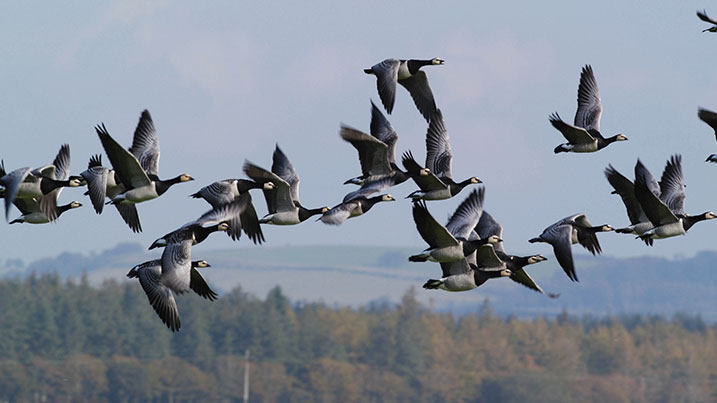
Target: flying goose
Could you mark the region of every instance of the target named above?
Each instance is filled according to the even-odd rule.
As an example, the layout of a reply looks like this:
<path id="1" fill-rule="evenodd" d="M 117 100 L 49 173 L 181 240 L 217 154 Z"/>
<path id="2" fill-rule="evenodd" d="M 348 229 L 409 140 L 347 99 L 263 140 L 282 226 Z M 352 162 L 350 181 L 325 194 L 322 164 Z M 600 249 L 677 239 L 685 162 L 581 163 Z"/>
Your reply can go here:
<path id="1" fill-rule="evenodd" d="M 115 170 L 102 166 L 101 155 L 97 155 L 91 156 L 88 165 L 88 169 L 80 173 L 87 183 L 88 189 L 85 195 L 88 195 L 97 214 L 101 214 L 105 204 L 105 196 L 111 200 L 116 196 L 124 192 L 125 188 L 116 174 Z M 114 205 L 120 215 L 133 232 L 141 232 L 142 230 L 137 211 L 135 205 L 130 203 L 120 203 Z"/>
<path id="2" fill-rule="evenodd" d="M 697 11 L 696 13 L 699 19 L 714 25 L 710 27 L 703 30 L 702 32 L 717 32 L 717 21 L 707 16 L 706 12 L 707 11 L 703 9 L 703 11 Z"/>
<path id="3" fill-rule="evenodd" d="M 83 179 L 78 176 L 69 176 L 70 156 L 69 145 L 63 144 L 60 149 L 52 164 L 34 169 L 26 167 L 7 173 L 4 166 L 4 161 L 0 161 L 0 185 L 5 187 L 4 195 L 6 219 L 9 219 L 9 209 L 16 198 L 31 199 L 36 198 L 40 204 L 40 210 L 52 221 L 57 217 L 56 202 L 58 193 L 44 197 L 54 191 L 63 187 L 77 187 L 82 185 Z M 59 180 L 56 171 L 60 176 Z"/>
<path id="4" fill-rule="evenodd" d="M 624 141 L 628 138 L 621 133 L 605 139 L 600 132 L 600 120 L 602 113 L 601 99 L 591 65 L 587 65 L 582 69 L 577 100 L 578 106 L 573 125 L 564 122 L 557 113 L 550 114 L 549 121 L 554 127 L 561 132 L 568 142 L 557 146 L 554 150 L 556 154 L 562 152 L 573 152 L 582 153 L 598 151 L 616 141 Z"/>
<path id="5" fill-rule="evenodd" d="M 643 181 L 651 192 L 668 206 L 676 216 L 684 215 L 685 186 L 682 180 L 681 157 L 677 155 L 668 161 L 663 171 L 662 177 L 659 183 L 639 159 L 635 166 L 635 177 L 643 177 Z M 620 195 L 625 205 L 632 225 L 624 228 L 616 229 L 616 232 L 641 235 L 654 227 L 652 223 L 645 214 L 639 201 L 635 195 L 635 186 L 633 182 L 623 176 L 610 165 L 605 171 L 606 177 L 615 190 L 611 193 Z"/>
<path id="6" fill-rule="evenodd" d="M 329 225 L 341 225 L 348 219 L 362 215 L 366 213 L 377 203 L 381 202 L 396 201 L 390 194 L 384 194 L 374 197 L 358 196 L 351 199 L 345 200 L 340 204 L 323 212 L 321 217 L 317 220 Z"/>
<path id="7" fill-rule="evenodd" d="M 484 187 L 472 192 L 458 207 L 445 226 L 436 221 L 427 209 L 425 202 L 419 201 L 414 202 L 413 209 L 413 218 L 419 233 L 429 246 L 423 253 L 415 255 L 409 257 L 409 261 L 416 262 L 432 261 L 437 262 L 451 262 L 460 260 L 474 253 L 479 246 L 489 243 L 497 243 L 502 240 L 497 236 L 482 238 L 472 236 L 473 231 L 478 222 L 483 211 Z"/>
<path id="8" fill-rule="evenodd" d="M 158 176 L 159 152 L 159 144 L 158 137 L 149 113 L 146 109 L 141 115 L 140 120 L 134 135 L 133 143 L 129 150 L 125 149 L 111 137 L 104 125 L 96 126 L 96 131 L 115 171 L 125 189 L 122 193 L 115 195 L 111 200 L 110 204 L 134 204 L 157 198 L 166 192 L 172 185 L 193 180 L 191 176 L 184 174 L 179 175 L 174 178 L 166 180 L 160 180 Z M 135 232 L 142 231 L 137 217 L 137 222 L 129 225 Z"/>
<path id="9" fill-rule="evenodd" d="M 615 190 L 610 193 L 618 194 L 621 198 L 626 208 L 627 214 L 631 224 L 630 226 L 616 229 L 616 232 L 640 235 L 653 227 L 652 223 L 648 219 L 635 195 L 634 183 L 620 173 L 610 164 L 605 170 L 604 173 L 608 181 Z M 642 175 L 646 178 L 646 182 L 649 189 L 659 198 L 660 192 L 659 184 L 646 167 L 638 160 L 635 167 L 636 177 Z"/>
<path id="10" fill-rule="evenodd" d="M 480 270 L 476 265 L 469 263 L 466 257 L 456 261 L 440 263 L 442 271 L 442 279 L 429 279 L 422 287 L 426 289 L 439 289 L 454 292 L 467 291 L 476 288 L 491 278 L 507 277 L 511 276 L 511 271 L 506 268 L 495 270 Z M 483 245 L 479 249 L 492 249 L 492 245 Z"/>
<path id="11" fill-rule="evenodd" d="M 10 221 L 10 224 L 19 223 L 42 224 L 48 223 L 52 221 L 46 214 L 41 211 L 39 202 L 35 199 L 24 199 L 16 198 L 13 203 L 20 211 L 22 215 L 16 219 Z M 72 202 L 64 205 L 55 206 L 55 219 L 68 210 L 81 207 L 83 205 L 77 201 Z"/>
<path id="12" fill-rule="evenodd" d="M 698 108 L 698 117 L 703 121 L 709 125 L 714 131 L 717 140 L 717 113 L 703 108 Z M 717 154 L 710 154 L 704 162 L 710 162 L 717 163 Z M 714 32 L 717 32 L 717 26 L 716 26 Z"/>
<path id="13" fill-rule="evenodd" d="M 150 304 L 162 321 L 166 324 L 168 328 L 174 332 L 178 331 L 181 326 L 178 309 L 172 290 L 163 284 L 161 280 L 162 272 L 161 266 L 162 262 L 161 259 L 157 259 L 139 264 L 133 267 L 127 274 L 127 278 L 138 278 L 139 282 L 148 298 Z M 197 268 L 211 267 L 205 260 L 191 261 L 191 265 L 189 287 L 197 294 L 206 299 L 213 301 L 217 299 L 218 294 L 211 289 L 199 272 Z"/>
<path id="14" fill-rule="evenodd" d="M 242 228 L 246 234 L 251 234 L 256 238 L 263 240 L 263 236 L 258 221 L 247 223 L 242 221 L 244 213 L 250 204 L 250 197 L 248 193 L 244 193 L 235 200 L 230 203 L 219 206 L 208 211 L 197 219 L 184 225 L 176 230 L 164 235 L 156 240 L 149 248 L 150 250 L 157 247 L 166 247 L 168 244 L 182 242 L 189 239 L 192 245 L 200 243 L 211 233 L 217 231 L 226 231 L 228 236 L 234 240 L 239 240 Z"/>
<path id="15" fill-rule="evenodd" d="M 410 177 L 396 165 L 395 150 L 398 136 L 387 119 L 371 100 L 372 112 L 370 127 L 370 135 L 345 125 L 341 127 L 340 136 L 346 141 L 351 143 L 358 152 L 363 175 L 347 180 L 344 184 L 350 184 L 362 185 L 367 181 L 374 181 L 389 176 L 394 178 L 392 186 L 402 183 Z"/>
<path id="16" fill-rule="evenodd" d="M 503 241 L 492 245 L 495 256 L 503 262 L 506 269 L 510 271 L 510 279 L 528 288 L 543 294 L 551 298 L 557 298 L 560 294 L 550 293 L 546 293 L 528 274 L 524 268 L 525 266 L 547 260 L 542 254 L 526 256 L 507 255 L 503 246 Z M 480 238 L 488 238 L 494 236 L 502 240 L 503 236 L 503 227 L 489 213 L 484 210 L 477 225 L 474 230 Z M 480 250 L 485 248 L 481 246 Z"/>
<path id="17" fill-rule="evenodd" d="M 364 69 L 365 74 L 375 75 L 377 79 L 377 89 L 382 102 L 388 114 L 391 114 L 394 106 L 396 89 L 396 84 L 398 83 L 405 87 L 411 95 L 417 108 L 428 122 L 431 115 L 436 109 L 435 101 L 426 76 L 425 72 L 421 71 L 421 67 L 429 65 L 443 65 L 445 61 L 437 57 L 429 60 L 421 60 L 413 59 L 407 60 L 387 59 L 375 65 L 368 69 Z"/>
<path id="18" fill-rule="evenodd" d="M 217 181 L 209 185 L 202 188 L 197 192 L 189 196 L 196 198 L 202 198 L 215 208 L 228 204 L 246 193 L 248 200 L 246 208 L 241 214 L 241 222 L 247 236 L 256 244 L 260 244 L 265 240 L 259 225 L 259 220 L 249 192 L 250 189 L 261 189 L 269 191 L 274 189 L 274 185 L 271 181 L 261 184 L 250 180 L 240 179 L 226 179 L 221 181 Z"/>
<path id="19" fill-rule="evenodd" d="M 605 232 L 614 230 L 611 226 L 607 225 L 594 226 L 590 223 L 584 213 L 572 215 L 564 218 L 546 228 L 539 236 L 529 240 L 530 243 L 541 242 L 547 243 L 553 246 L 554 253 L 560 265 L 571 280 L 578 281 L 574 266 L 571 248 L 571 244 L 579 243 L 586 249 L 594 255 L 601 253 L 601 248 L 596 235 L 597 232 Z"/>
<path id="20" fill-rule="evenodd" d="M 684 210 L 684 201 L 685 197 L 683 177 L 681 167 L 681 159 L 680 155 L 674 155 L 668 162 L 660 182 L 661 188 L 665 188 L 660 198 L 650 189 L 649 178 L 643 174 L 636 176 L 635 185 L 635 195 L 646 215 L 654 227 L 638 236 L 648 245 L 652 245 L 654 239 L 661 239 L 684 234 L 697 222 L 717 217 L 713 212 L 708 212 L 695 216 L 685 215 Z"/>
<path id="21" fill-rule="evenodd" d="M 419 165 L 410 151 L 403 154 L 402 162 L 409 175 L 420 188 L 407 196 L 415 201 L 420 199 L 427 200 L 439 200 L 451 198 L 457 194 L 466 186 L 472 184 L 483 183 L 478 177 L 472 177 L 458 183 L 453 180 L 451 171 L 452 157 L 448 134 L 443 120 L 441 111 L 437 109 L 430 120 L 426 138 L 426 147 L 427 151 L 425 168 Z"/>
<path id="22" fill-rule="evenodd" d="M 273 162 L 271 171 L 266 170 L 246 160 L 243 168 L 246 175 L 256 182 L 263 185 L 269 182 L 273 183 L 274 189 L 264 191 L 268 212 L 266 216 L 259 220 L 260 223 L 278 225 L 294 225 L 302 222 L 314 215 L 323 213 L 329 210 L 328 206 L 309 210 L 302 206 L 299 200 L 299 185 L 300 179 L 294 167 L 277 144 L 273 156 Z"/>

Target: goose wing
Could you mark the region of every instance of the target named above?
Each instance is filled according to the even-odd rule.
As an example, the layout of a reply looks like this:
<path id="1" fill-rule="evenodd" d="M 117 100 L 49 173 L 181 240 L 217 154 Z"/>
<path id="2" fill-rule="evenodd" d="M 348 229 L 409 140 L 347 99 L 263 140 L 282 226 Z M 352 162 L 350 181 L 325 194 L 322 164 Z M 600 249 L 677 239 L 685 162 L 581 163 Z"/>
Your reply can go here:
<path id="1" fill-rule="evenodd" d="M 448 229 L 435 220 L 428 210 L 424 201 L 420 200 L 413 203 L 413 216 L 418 232 L 424 240 L 429 245 L 429 249 L 440 247 L 455 246 L 459 244 L 455 237 L 450 233 Z"/>
<path id="2" fill-rule="evenodd" d="M 436 109 L 432 115 L 429 122 L 429 126 L 426 137 L 426 146 L 427 150 L 426 163 L 426 167 L 433 173 L 440 178 L 446 177 L 452 179 L 451 167 L 452 157 L 448 134 L 446 129 L 440 109 Z"/>
<path id="3" fill-rule="evenodd" d="M 30 173 L 31 169 L 30 167 L 24 167 L 11 172 L 0 178 L 0 182 L 5 188 L 5 207 L 6 219 L 8 219 L 10 207 L 13 203 L 17 196 L 21 183 L 23 183 Z"/>
<path id="4" fill-rule="evenodd" d="M 353 199 L 342 203 L 334 207 L 322 214 L 322 216 L 318 219 L 322 222 L 329 225 L 340 225 L 344 223 L 351 215 L 354 209 L 357 208 L 359 203 L 357 199 Z"/>
<path id="5" fill-rule="evenodd" d="M 192 243 L 191 238 L 183 241 L 170 243 L 165 247 L 161 257 L 161 280 L 163 284 L 173 291 L 179 294 L 186 292 L 189 288 L 190 282 L 191 258 L 191 249 Z"/>
<path id="6" fill-rule="evenodd" d="M 420 70 L 408 78 L 398 80 L 398 83 L 405 87 L 409 92 L 418 110 L 428 122 L 430 120 L 433 113 L 437 110 L 434 98 L 425 72 Z"/>
<path id="7" fill-rule="evenodd" d="M 474 189 L 458 207 L 448 221 L 446 228 L 455 238 L 464 239 L 468 239 L 479 221 L 483 212 L 483 204 L 485 187 L 478 189 Z"/>
<path id="8" fill-rule="evenodd" d="M 684 203 L 686 195 L 681 164 L 681 155 L 673 155 L 667 163 L 663 172 L 659 185 L 661 190 L 660 199 L 675 215 L 685 215 L 684 210 Z"/>
<path id="9" fill-rule="evenodd" d="M 701 10 L 703 11 L 697 11 L 696 13 L 699 19 L 703 21 L 717 25 L 717 20 L 712 19 L 706 15 L 706 10 Z"/>
<path id="10" fill-rule="evenodd" d="M 249 194 L 245 193 L 235 200 L 230 203 L 222 205 L 205 213 L 198 219 L 190 225 L 198 225 L 204 227 L 215 225 L 225 222 L 229 224 L 229 228 L 226 233 L 234 240 L 239 239 L 243 224 L 241 218 L 242 213 L 244 213 L 251 199 Z M 258 229 L 260 235 L 262 230 Z"/>
<path id="11" fill-rule="evenodd" d="M 393 171 L 389 163 L 388 156 L 388 146 L 379 139 L 373 136 L 347 126 L 341 125 L 340 135 L 342 139 L 352 144 L 354 148 L 358 151 L 359 159 L 361 166 L 363 176 L 382 175 L 387 175 Z"/>
<path id="12" fill-rule="evenodd" d="M 573 228 L 571 225 L 562 223 L 557 223 L 547 228 L 540 237 L 549 243 L 553 246 L 554 253 L 560 265 L 571 280 L 578 281 L 578 279 L 575 271 L 571 247 L 572 242 L 571 241 Z"/>
<path id="13" fill-rule="evenodd" d="M 403 153 L 402 159 L 402 163 L 409 175 L 419 187 L 423 191 L 446 189 L 447 185 L 432 172 L 429 170 L 428 174 L 423 174 L 424 168 L 418 164 L 410 151 Z"/>
<path id="14" fill-rule="evenodd" d="M 127 276 L 131 278 L 138 277 L 141 286 L 148 298 L 150 304 L 160 318 L 167 326 L 171 330 L 175 332 L 178 331 L 181 325 L 177 305 L 172 291 L 161 282 L 160 260 L 154 260 L 136 266 L 131 269 Z"/>
<path id="15" fill-rule="evenodd" d="M 661 193 L 660 186 L 658 182 L 648 169 L 644 165 L 638 158 L 635 168 L 635 177 L 643 177 L 645 184 L 648 188 L 655 196 L 659 197 Z"/>
<path id="16" fill-rule="evenodd" d="M 357 190 L 349 193 L 344 196 L 343 203 L 357 198 L 364 197 L 368 197 L 373 194 L 381 192 L 386 189 L 394 185 L 396 179 L 392 176 L 385 176 L 374 179 L 370 178 L 364 181 L 364 184 Z"/>
<path id="17" fill-rule="evenodd" d="M 291 188 L 289 183 L 272 172 L 266 170 L 246 160 L 243 168 L 245 174 L 255 181 L 263 184 L 271 181 L 276 187 L 272 190 L 263 190 L 268 210 L 270 214 L 280 211 L 291 211 L 296 208 L 291 195 Z"/>
<path id="18" fill-rule="evenodd" d="M 538 292 L 546 295 L 551 298 L 555 298 L 559 297 L 559 294 L 547 293 L 532 279 L 524 268 L 519 269 L 511 272 L 510 279 L 528 288 Z"/>
<path id="19" fill-rule="evenodd" d="M 87 183 L 88 189 L 87 193 L 97 214 L 101 214 L 103 210 L 109 172 L 109 169 L 101 165 L 101 155 L 92 156 L 88 165 L 88 169 L 80 173 Z"/>
<path id="20" fill-rule="evenodd" d="M 127 189 L 143 187 L 151 184 L 150 180 L 137 158 L 113 139 L 108 132 L 103 124 L 95 127 L 97 133 L 116 174 Z"/>
<path id="21" fill-rule="evenodd" d="M 477 248 L 476 253 L 476 263 L 478 268 L 486 268 L 493 269 L 505 266 L 505 264 L 497 255 L 495 250 L 491 244 L 485 244 Z"/>
<path id="22" fill-rule="evenodd" d="M 214 208 L 218 207 L 218 206 L 232 202 L 235 198 L 237 194 L 237 187 L 236 185 L 237 179 L 227 179 L 214 182 L 202 188 L 195 194 L 207 201 Z"/>
<path id="23" fill-rule="evenodd" d="M 17 198 L 12 202 L 18 209 L 24 215 L 30 214 L 36 212 L 40 212 L 40 206 L 38 202 L 35 198 Z"/>
<path id="24" fill-rule="evenodd" d="M 132 231 L 136 233 L 142 232 L 142 228 L 138 214 L 135 204 L 118 203 L 114 205 L 122 218 Z"/>
<path id="25" fill-rule="evenodd" d="M 553 127 L 560 131 L 562 135 L 566 138 L 570 144 L 586 144 L 591 143 L 596 140 L 586 129 L 571 125 L 563 121 L 557 113 L 554 113 L 549 116 L 549 120 Z"/>
<path id="26" fill-rule="evenodd" d="M 300 201 L 299 196 L 299 185 L 300 179 L 293 165 L 277 144 L 273 156 L 272 172 L 277 175 L 289 184 L 291 193 L 290 194 L 292 201 L 297 203 Z"/>
<path id="27" fill-rule="evenodd" d="M 395 154 L 395 150 L 398 136 L 388 120 L 376 105 L 371 100 L 372 110 L 372 115 L 370 125 L 370 134 L 385 144 L 388 148 L 387 155 L 389 164 L 396 165 Z"/>
<path id="28" fill-rule="evenodd" d="M 148 176 L 158 176 L 158 171 L 160 154 L 159 139 L 150 114 L 148 110 L 144 110 L 141 114 L 138 124 L 134 133 L 132 145 L 129 150 L 136 158 Z"/>
<path id="29" fill-rule="evenodd" d="M 575 126 L 583 128 L 589 131 L 591 130 L 600 131 L 600 122 L 602 111 L 601 98 L 591 65 L 587 65 L 582 68 L 577 100 L 578 106 L 574 121 Z"/>
<path id="30" fill-rule="evenodd" d="M 249 238 L 255 244 L 262 244 L 265 240 L 254 205 L 251 198 L 251 195 L 247 192 L 239 197 L 246 197 L 247 201 L 246 209 L 240 214 L 240 218 L 242 229 Z"/>
<path id="31" fill-rule="evenodd" d="M 201 274 L 196 268 L 192 267 L 190 273 L 190 288 L 197 294 L 206 299 L 213 301 L 218 298 L 218 294 L 209 287 L 208 283 L 204 279 Z"/>
<path id="32" fill-rule="evenodd" d="M 644 213 L 640 204 L 635 195 L 634 186 L 633 182 L 621 174 L 610 164 L 604 171 L 607 180 L 614 189 L 614 193 L 620 196 L 626 208 L 627 214 L 632 225 L 648 220 Z"/>
<path id="33" fill-rule="evenodd" d="M 54 168 L 53 176 L 50 176 L 51 179 L 55 179 L 61 181 L 68 180 L 71 162 L 70 155 L 70 149 L 68 144 L 63 144 L 52 164 Z M 54 221 L 58 216 L 57 202 L 63 187 L 58 187 L 43 196 L 39 199 L 39 203 L 40 211 L 46 215 L 49 221 Z"/>
<path id="34" fill-rule="evenodd" d="M 716 139 L 717 139 L 717 113 L 703 108 L 698 108 L 698 117 L 707 124 L 714 130 Z"/>
<path id="35" fill-rule="evenodd" d="M 444 278 L 449 276 L 456 275 L 465 274 L 470 272 L 471 268 L 466 258 L 457 261 L 451 262 L 444 262 L 440 264 Z"/>
<path id="36" fill-rule="evenodd" d="M 664 204 L 661 200 L 650 191 L 643 176 L 637 176 L 635 182 L 635 194 L 649 220 L 655 227 L 662 225 L 677 222 L 678 219 L 668 206 Z"/>
<path id="37" fill-rule="evenodd" d="M 489 236 L 495 235 L 502 240 L 503 234 L 503 230 L 502 225 L 495 220 L 491 215 L 484 210 L 474 230 L 481 239 L 491 237 Z M 494 250 L 499 254 L 505 254 L 503 243 L 501 242 L 493 245 Z"/>
<path id="38" fill-rule="evenodd" d="M 381 100 L 388 114 L 391 114 L 394 106 L 397 80 L 399 67 L 401 62 L 396 59 L 387 59 L 374 65 L 370 69 L 377 78 L 377 89 Z"/>
<path id="39" fill-rule="evenodd" d="M 566 218 L 561 222 L 570 224 L 577 236 L 578 243 L 594 255 L 601 253 L 601 248 L 596 233 L 588 229 L 592 227 L 592 225 L 583 212 Z M 571 241 L 572 243 L 572 236 Z"/>

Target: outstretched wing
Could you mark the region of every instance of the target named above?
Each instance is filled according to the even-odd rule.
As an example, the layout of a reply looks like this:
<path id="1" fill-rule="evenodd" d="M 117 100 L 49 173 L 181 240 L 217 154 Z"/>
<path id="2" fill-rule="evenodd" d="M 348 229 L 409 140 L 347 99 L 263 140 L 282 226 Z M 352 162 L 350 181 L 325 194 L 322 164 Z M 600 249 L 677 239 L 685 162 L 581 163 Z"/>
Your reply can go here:
<path id="1" fill-rule="evenodd" d="M 391 114 L 394 106 L 397 80 L 400 61 L 395 59 L 387 59 L 369 68 L 369 72 L 373 73 L 377 78 L 377 89 L 381 100 L 388 114 Z"/>
<path id="2" fill-rule="evenodd" d="M 681 155 L 677 154 L 672 156 L 665 166 L 660 182 L 660 190 L 661 188 L 660 200 L 676 215 L 684 215 L 685 187 L 682 170 L 681 161 Z"/>
<path id="3" fill-rule="evenodd" d="M 577 102 L 578 106 L 574 121 L 575 126 L 583 128 L 589 131 L 592 130 L 600 131 L 600 122 L 602 111 L 601 98 L 591 65 L 586 65 L 582 69 L 578 91 L 578 95 Z"/>
<path id="4" fill-rule="evenodd" d="M 129 150 L 137 159 L 142 167 L 149 176 L 158 176 L 158 170 L 160 154 L 159 139 L 150 114 L 146 109 L 141 114 L 139 121 L 134 134 L 132 146 Z"/>
<path id="5" fill-rule="evenodd" d="M 427 150 L 426 163 L 426 167 L 437 176 L 440 178 L 445 177 L 452 178 L 451 167 L 452 157 L 448 134 L 446 129 L 440 109 L 437 109 L 431 116 L 428 131 L 426 137 L 426 146 Z"/>

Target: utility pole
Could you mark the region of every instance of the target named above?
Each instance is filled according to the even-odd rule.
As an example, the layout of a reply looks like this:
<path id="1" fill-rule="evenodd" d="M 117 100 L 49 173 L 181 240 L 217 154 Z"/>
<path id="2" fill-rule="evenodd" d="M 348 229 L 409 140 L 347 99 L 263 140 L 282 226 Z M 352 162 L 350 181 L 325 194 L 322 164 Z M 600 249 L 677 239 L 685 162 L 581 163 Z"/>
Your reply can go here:
<path id="1" fill-rule="evenodd" d="M 250 353 L 248 349 L 245 352 L 245 361 L 244 380 L 243 401 L 244 403 L 248 403 L 249 397 L 249 365 Z"/>

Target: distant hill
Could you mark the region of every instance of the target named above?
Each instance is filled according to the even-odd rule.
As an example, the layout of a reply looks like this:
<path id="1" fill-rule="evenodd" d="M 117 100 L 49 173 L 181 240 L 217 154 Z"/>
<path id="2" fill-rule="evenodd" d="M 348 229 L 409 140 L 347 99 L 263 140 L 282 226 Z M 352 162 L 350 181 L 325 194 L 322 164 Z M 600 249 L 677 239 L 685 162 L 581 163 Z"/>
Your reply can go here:
<path id="1" fill-rule="evenodd" d="M 286 246 L 278 247 L 264 246 L 210 251 L 203 251 L 201 256 L 213 265 L 203 272 L 211 285 L 221 291 L 227 291 L 239 285 L 246 291 L 262 296 L 277 284 L 293 301 L 322 301 L 328 304 L 360 306 L 375 300 L 397 302 L 409 287 L 417 287 L 417 299 L 439 310 L 449 310 L 457 314 L 477 311 L 486 298 L 490 300 L 496 314 L 529 317 L 540 315 L 557 315 L 564 310 L 577 315 L 589 314 L 596 315 L 630 313 L 671 315 L 677 312 L 700 314 L 708 322 L 717 322 L 717 252 L 702 252 L 693 257 L 673 260 L 652 257 L 622 258 L 596 257 L 576 254 L 576 267 L 580 282 L 572 283 L 558 266 L 553 256 L 548 255 L 549 261 L 528 267 L 529 273 L 544 290 L 561 294 L 560 298 L 552 300 L 507 279 L 491 280 L 472 292 L 452 293 L 420 288 L 426 279 L 439 277 L 440 269 L 436 263 L 409 263 L 406 257 L 416 251 L 409 249 L 362 246 Z M 85 271 L 91 283 L 98 284 L 105 280 L 126 281 L 125 275 L 134 264 L 158 257 L 138 244 L 126 243 L 93 255 L 65 252 L 55 258 L 36 260 L 23 267 L 16 261 L 6 262 L 4 276 L 21 276 L 31 272 L 56 272 L 63 277 L 78 277 Z"/>

